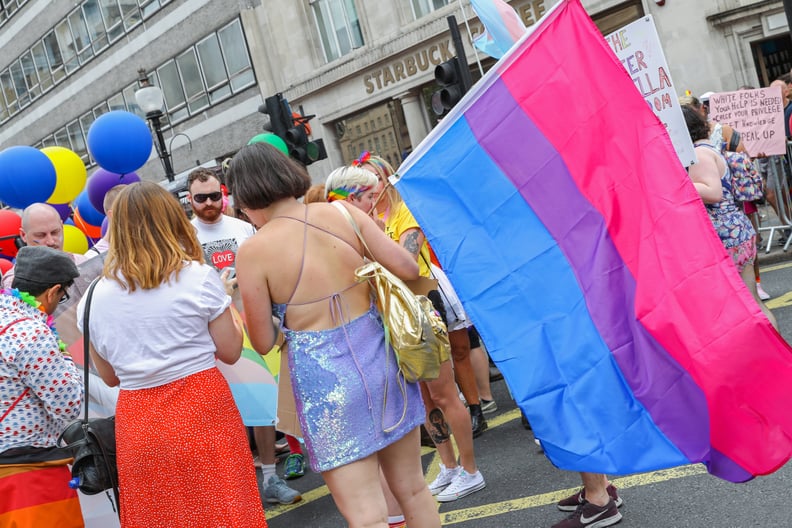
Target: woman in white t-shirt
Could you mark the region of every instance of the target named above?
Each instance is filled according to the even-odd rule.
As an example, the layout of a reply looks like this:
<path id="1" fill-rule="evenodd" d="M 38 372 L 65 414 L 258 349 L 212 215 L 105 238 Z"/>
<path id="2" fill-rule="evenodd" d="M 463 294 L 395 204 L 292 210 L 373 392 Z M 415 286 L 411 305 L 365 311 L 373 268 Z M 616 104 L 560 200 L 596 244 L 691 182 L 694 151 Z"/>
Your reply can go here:
<path id="1" fill-rule="evenodd" d="M 144 182 L 127 186 L 116 199 L 110 231 L 110 245 L 102 276 L 94 291 L 90 315 L 91 356 L 102 379 L 110 386 L 121 385 L 116 414 L 117 461 L 118 465 L 122 526 L 215 526 L 259 528 L 266 525 L 246 433 L 226 380 L 215 367 L 215 359 L 231 364 L 241 356 L 242 333 L 229 308 L 231 301 L 214 269 L 203 263 L 203 252 L 192 227 L 175 198 L 157 184 Z M 84 298 L 78 309 L 78 327 L 83 328 Z"/>

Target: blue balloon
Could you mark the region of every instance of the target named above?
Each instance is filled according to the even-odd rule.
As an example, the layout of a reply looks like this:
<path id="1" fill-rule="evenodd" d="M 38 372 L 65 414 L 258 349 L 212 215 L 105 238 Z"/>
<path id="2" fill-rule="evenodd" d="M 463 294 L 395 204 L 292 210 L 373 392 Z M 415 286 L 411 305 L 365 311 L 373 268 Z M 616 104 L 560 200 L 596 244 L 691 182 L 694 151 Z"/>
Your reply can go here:
<path id="1" fill-rule="evenodd" d="M 28 146 L 13 146 L 0 152 L 0 200 L 12 207 L 23 209 L 33 203 L 46 201 L 55 189 L 57 178 L 54 166 L 47 156 L 39 150 Z"/>
<path id="2" fill-rule="evenodd" d="M 88 149 L 91 155 L 101 167 L 108 171 L 120 174 L 125 174 L 135 171 L 144 165 L 150 157 L 153 145 L 151 133 L 146 122 L 136 115 L 125 111 L 111 111 L 100 116 L 91 126 L 88 132 L 87 139 Z"/>
<path id="3" fill-rule="evenodd" d="M 87 190 L 83 190 L 78 197 L 75 199 L 74 204 L 80 216 L 84 221 L 92 226 L 101 226 L 105 216 L 103 213 L 94 208 L 90 200 Z"/>

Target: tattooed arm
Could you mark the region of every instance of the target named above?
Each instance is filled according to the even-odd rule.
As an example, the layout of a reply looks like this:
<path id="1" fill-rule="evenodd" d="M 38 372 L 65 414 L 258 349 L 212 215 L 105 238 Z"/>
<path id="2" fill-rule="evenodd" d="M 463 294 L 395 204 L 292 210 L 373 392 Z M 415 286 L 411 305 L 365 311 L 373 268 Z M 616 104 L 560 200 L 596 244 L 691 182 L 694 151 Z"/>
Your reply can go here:
<path id="1" fill-rule="evenodd" d="M 409 251 L 417 261 L 419 256 L 420 251 L 425 241 L 425 236 L 421 230 L 413 228 L 408 230 L 401 234 L 399 241 L 400 245 Z"/>

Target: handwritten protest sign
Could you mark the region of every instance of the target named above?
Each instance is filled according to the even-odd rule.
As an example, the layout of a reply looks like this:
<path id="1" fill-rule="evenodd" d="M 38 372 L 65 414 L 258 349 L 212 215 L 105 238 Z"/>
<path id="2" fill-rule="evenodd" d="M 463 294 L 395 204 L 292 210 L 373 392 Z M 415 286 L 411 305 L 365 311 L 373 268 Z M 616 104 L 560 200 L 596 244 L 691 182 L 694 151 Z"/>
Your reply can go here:
<path id="1" fill-rule="evenodd" d="M 750 155 L 755 156 L 760 153 L 768 155 L 786 155 L 785 141 L 784 110 L 781 89 L 778 85 L 772 87 L 711 94 L 710 99 L 710 120 L 730 125 L 740 132 L 743 144 Z"/>
<path id="2" fill-rule="evenodd" d="M 694 150 L 684 119 L 657 32 L 651 15 L 647 15 L 608 35 L 605 39 L 620 60 L 640 92 L 659 119 L 664 124 L 679 158 L 683 165 L 687 167 L 696 161 Z"/>

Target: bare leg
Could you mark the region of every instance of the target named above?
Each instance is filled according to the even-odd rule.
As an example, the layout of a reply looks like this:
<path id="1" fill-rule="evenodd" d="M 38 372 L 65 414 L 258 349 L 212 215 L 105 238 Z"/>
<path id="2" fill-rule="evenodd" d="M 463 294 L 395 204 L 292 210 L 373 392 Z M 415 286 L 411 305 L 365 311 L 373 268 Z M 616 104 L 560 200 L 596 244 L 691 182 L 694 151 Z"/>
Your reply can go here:
<path id="1" fill-rule="evenodd" d="M 339 510 L 346 520 L 350 528 L 358 528 L 371 527 L 387 528 L 387 505 L 381 488 L 378 484 L 379 480 L 379 462 L 376 454 L 365 458 L 322 473 L 324 479 Z M 419 455 L 415 460 L 420 464 Z"/>
<path id="2" fill-rule="evenodd" d="M 394 496 L 380 467 L 379 475 L 380 477 L 380 484 L 386 501 L 388 518 L 403 515 L 401 508 L 395 496 Z"/>
<path id="3" fill-rule="evenodd" d="M 488 401 L 493 400 L 489 376 L 489 361 L 486 353 L 481 346 L 471 349 L 470 357 L 475 376 L 480 398 Z"/>
<path id="4" fill-rule="evenodd" d="M 253 428 L 253 432 L 254 438 L 258 452 L 259 458 L 262 464 L 276 464 L 275 447 L 275 440 L 276 434 L 274 426 L 258 426 Z"/>
<path id="5" fill-rule="evenodd" d="M 416 528 L 439 528 L 441 524 L 436 503 L 430 492 L 424 479 L 420 456 L 419 430 L 417 428 L 403 438 L 384 448 L 378 452 L 378 458 L 383 472 L 390 488 L 400 504 L 408 526 Z"/>
<path id="6" fill-rule="evenodd" d="M 449 338 L 453 360 L 453 367 L 455 379 L 465 398 L 469 405 L 476 405 L 480 404 L 479 395 L 476 383 L 476 379 L 471 362 L 470 354 L 471 350 L 467 329 L 462 329 L 449 332 Z"/>
<path id="7" fill-rule="evenodd" d="M 440 369 L 440 374 L 437 379 L 425 383 L 435 407 L 439 407 L 444 418 L 454 435 L 459 451 L 461 464 L 467 473 L 474 474 L 477 470 L 473 446 L 472 429 L 470 416 L 458 396 L 457 389 L 453 377 L 451 362 L 445 362 Z M 427 429 L 434 438 L 438 428 L 431 420 L 437 416 L 431 416 L 433 409 L 427 405 L 428 412 L 427 417 Z M 455 463 L 446 467 L 456 467 Z"/>
<path id="8" fill-rule="evenodd" d="M 610 501 L 610 497 L 607 492 L 608 480 L 604 474 L 588 473 L 580 472 L 581 477 L 585 491 L 585 497 L 587 501 L 599 506 L 605 506 Z"/>
<path id="9" fill-rule="evenodd" d="M 740 274 L 743 280 L 762 311 L 767 317 L 775 329 L 778 330 L 778 325 L 774 316 L 764 303 L 758 296 L 753 268 L 751 265 L 746 265 Z"/>

